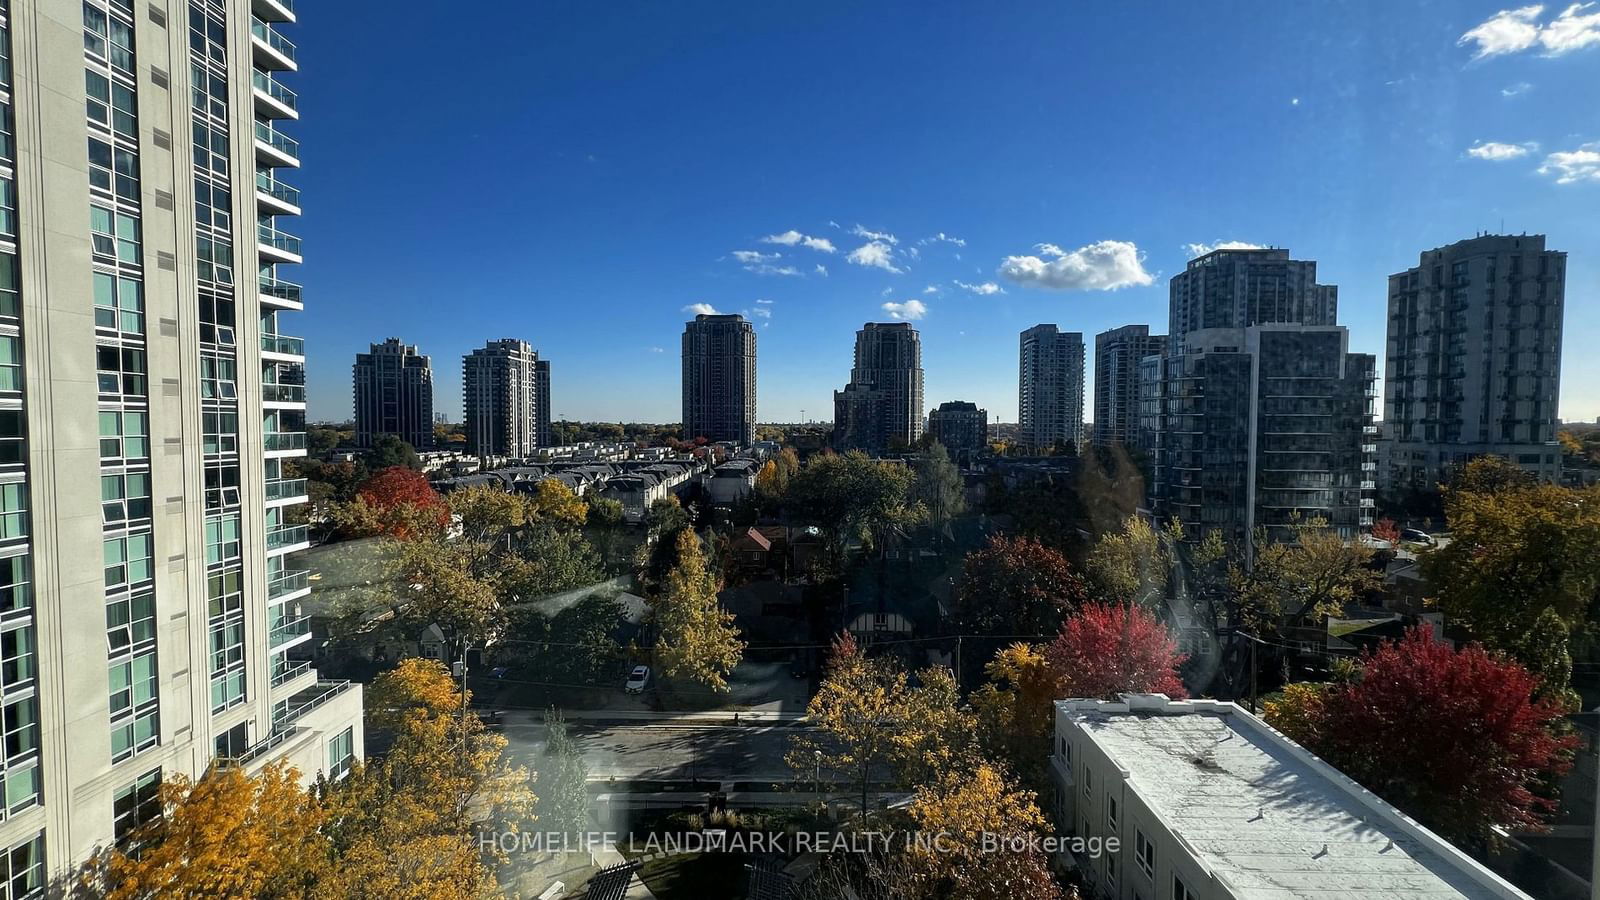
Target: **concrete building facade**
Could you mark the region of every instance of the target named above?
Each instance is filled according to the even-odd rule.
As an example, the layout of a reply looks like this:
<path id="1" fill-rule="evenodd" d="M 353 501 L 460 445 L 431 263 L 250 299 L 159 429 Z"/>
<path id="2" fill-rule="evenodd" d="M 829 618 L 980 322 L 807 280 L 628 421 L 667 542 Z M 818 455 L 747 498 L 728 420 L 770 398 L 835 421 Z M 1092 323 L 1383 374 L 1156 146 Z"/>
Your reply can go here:
<path id="1" fill-rule="evenodd" d="M 420 354 L 416 346 L 406 344 L 397 338 L 390 338 L 379 344 L 372 344 L 368 353 L 357 353 L 353 367 L 353 391 L 357 446 L 371 447 L 378 436 L 387 434 L 398 436 L 420 451 L 433 447 L 433 385 L 430 357 Z"/>
<path id="2" fill-rule="evenodd" d="M 1561 453 L 1556 441 L 1563 322 L 1566 253 L 1547 249 L 1544 235 L 1483 235 L 1421 253 L 1418 266 L 1390 276 L 1384 418 L 1390 443 L 1381 480 L 1386 491 L 1433 491 L 1469 460 L 1482 455 L 1501 455 L 1544 480 L 1559 481 Z"/>
<path id="3" fill-rule="evenodd" d="M 305 480 L 285 477 L 284 462 L 305 453 L 304 347 L 283 328 L 303 306 L 300 286 L 280 276 L 302 258 L 299 240 L 279 225 L 300 210 L 300 194 L 278 177 L 298 164 L 298 145 L 279 129 L 298 117 L 296 96 L 278 78 L 296 68 L 293 45 L 279 31 L 295 17 L 287 3 L 198 0 L 147 9 L 105 0 L 69 5 L 19 1 L 0 5 L 8 64 L 0 68 L 0 102 L 14 128 L 0 143 L 0 591 L 0 692 L 6 735 L 0 766 L 0 850 L 7 862 L 6 897 L 33 897 L 159 810 L 158 785 L 173 774 L 197 775 L 219 758 L 251 769 L 285 757 L 308 779 L 346 772 L 363 745 L 360 686 L 321 679 L 308 660 L 309 627 L 298 603 L 311 589 L 297 554 L 310 546 L 305 525 L 294 524 L 289 509 L 308 500 Z"/>
<path id="4" fill-rule="evenodd" d="M 1291 260 L 1286 249 L 1218 250 L 1193 260 L 1171 281 L 1171 331 L 1162 376 L 1160 432 L 1153 491 L 1158 515 L 1183 522 L 1195 538 L 1213 530 L 1248 553 L 1257 527 L 1274 539 L 1290 539 L 1295 523 L 1321 518 L 1344 537 L 1352 537 L 1371 524 L 1376 469 L 1373 416 L 1376 364 L 1373 355 L 1348 353 L 1348 330 L 1335 324 L 1337 288 L 1315 283 L 1315 262 Z"/>
<path id="5" fill-rule="evenodd" d="M 1045 449 L 1067 442 L 1078 448 L 1084 444 L 1084 401 L 1085 347 L 1082 332 L 1061 332 L 1054 324 L 1041 324 L 1021 332 L 1019 356 L 1019 431 L 1022 442 L 1029 447 Z"/>
<path id="6" fill-rule="evenodd" d="M 921 364 L 919 333 L 907 322 L 868 323 L 857 333 L 850 382 L 835 394 L 834 446 L 843 449 L 860 449 L 877 452 L 915 443 L 923 431 L 923 370 Z"/>
<path id="7" fill-rule="evenodd" d="M 1147 356 L 1160 353 L 1166 342 L 1166 335 L 1150 335 L 1148 325 L 1127 325 L 1095 335 L 1095 358 L 1093 443 L 1102 446 L 1120 445 L 1131 447 L 1138 446 L 1140 426 L 1140 365 Z"/>
<path id="8" fill-rule="evenodd" d="M 986 411 L 967 401 L 946 401 L 928 414 L 927 431 L 950 451 L 970 451 L 982 449 L 988 442 L 988 421 Z"/>
<path id="9" fill-rule="evenodd" d="M 757 341 L 754 327 L 738 314 L 700 314 L 686 325 L 682 340 L 682 414 L 686 441 L 704 436 L 709 442 L 730 441 L 747 448 L 754 442 L 757 411 Z"/>
<path id="10" fill-rule="evenodd" d="M 550 365 L 527 342 L 509 338 L 489 342 L 463 358 L 463 407 L 468 453 L 480 457 L 500 457 L 521 458 L 531 456 L 539 448 L 553 444 L 550 409 Z"/>

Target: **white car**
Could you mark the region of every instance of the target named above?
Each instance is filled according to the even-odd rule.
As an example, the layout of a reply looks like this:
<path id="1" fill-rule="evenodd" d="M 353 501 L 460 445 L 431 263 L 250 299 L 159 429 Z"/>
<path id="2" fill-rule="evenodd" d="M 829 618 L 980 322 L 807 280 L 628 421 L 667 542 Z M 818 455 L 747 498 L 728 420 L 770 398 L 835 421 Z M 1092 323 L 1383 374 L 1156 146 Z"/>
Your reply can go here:
<path id="1" fill-rule="evenodd" d="M 641 694 L 649 684 L 652 670 L 647 666 L 641 665 L 635 667 L 631 672 L 625 684 L 625 692 L 631 694 Z"/>

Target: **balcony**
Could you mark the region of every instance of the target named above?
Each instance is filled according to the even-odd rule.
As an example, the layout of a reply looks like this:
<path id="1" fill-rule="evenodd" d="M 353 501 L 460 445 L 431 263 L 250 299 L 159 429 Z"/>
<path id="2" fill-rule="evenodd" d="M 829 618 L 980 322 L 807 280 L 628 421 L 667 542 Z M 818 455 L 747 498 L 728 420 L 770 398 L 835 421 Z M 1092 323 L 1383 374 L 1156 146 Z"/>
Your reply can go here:
<path id="1" fill-rule="evenodd" d="M 287 404 L 304 405 L 306 401 L 304 385 L 290 384 L 264 383 L 262 387 L 262 397 L 264 403 L 273 404 Z"/>
<path id="2" fill-rule="evenodd" d="M 302 289 L 301 285 L 263 275 L 259 276 L 258 288 L 261 301 L 266 305 L 298 311 L 303 310 Z"/>
<path id="3" fill-rule="evenodd" d="M 296 71 L 297 67 L 295 46 L 259 17 L 252 17 L 251 29 L 253 59 L 256 66 L 262 69 Z"/>
<path id="4" fill-rule="evenodd" d="M 284 569 L 269 577 L 267 586 L 269 602 L 283 599 L 305 591 L 309 591 L 309 570 L 300 570 Z"/>
<path id="5" fill-rule="evenodd" d="M 268 225 L 258 223 L 258 236 L 260 256 L 278 262 L 299 263 L 303 261 L 301 250 L 301 242 L 299 238 Z"/>
<path id="6" fill-rule="evenodd" d="M 312 671 L 312 662 L 307 660 L 293 661 L 281 667 L 275 665 L 270 680 L 270 686 L 275 689 L 279 688 Z"/>
<path id="7" fill-rule="evenodd" d="M 263 72 L 257 70 L 252 72 L 252 84 L 256 115 L 270 119 L 298 119 L 296 94 Z"/>
<path id="8" fill-rule="evenodd" d="M 298 151 L 298 142 L 276 130 L 269 123 L 255 121 L 255 139 L 258 158 L 270 167 L 296 167 L 300 165 Z"/>
<path id="9" fill-rule="evenodd" d="M 303 338 L 261 333 L 261 349 L 264 355 L 271 357 L 288 357 L 287 361 L 303 363 L 305 354 L 304 347 L 304 342 Z"/>
<path id="10" fill-rule="evenodd" d="M 268 529 L 266 540 L 266 545 L 268 553 L 279 552 L 288 552 L 294 550 L 309 548 L 309 525 L 283 525 Z"/>
<path id="11" fill-rule="evenodd" d="M 312 687 L 305 689 L 274 705 L 272 719 L 275 728 L 289 724 L 320 707 L 349 689 L 352 684 L 347 681 L 319 681 Z"/>
<path id="12" fill-rule="evenodd" d="M 298 478 L 296 479 L 271 479 L 266 482 L 265 489 L 265 498 L 268 503 L 289 502 L 305 502 L 308 498 L 308 479 Z"/>
<path id="13" fill-rule="evenodd" d="M 296 451 L 304 451 L 306 447 L 306 436 L 304 432 L 266 432 L 263 436 L 263 442 L 264 450 L 271 452 Z"/>
<path id="14" fill-rule="evenodd" d="M 294 0 L 252 0 L 251 6 L 254 15 L 269 22 L 280 23 L 294 23 L 296 19 L 294 7 Z"/>
<path id="15" fill-rule="evenodd" d="M 264 213 L 283 215 L 299 215 L 301 211 L 299 190 L 275 179 L 269 170 L 257 170 L 256 177 L 257 203 Z"/>
<path id="16" fill-rule="evenodd" d="M 275 622 L 269 633 L 269 652 L 300 643 L 309 638 L 311 633 L 311 618 L 310 614 L 302 614 L 286 616 Z"/>

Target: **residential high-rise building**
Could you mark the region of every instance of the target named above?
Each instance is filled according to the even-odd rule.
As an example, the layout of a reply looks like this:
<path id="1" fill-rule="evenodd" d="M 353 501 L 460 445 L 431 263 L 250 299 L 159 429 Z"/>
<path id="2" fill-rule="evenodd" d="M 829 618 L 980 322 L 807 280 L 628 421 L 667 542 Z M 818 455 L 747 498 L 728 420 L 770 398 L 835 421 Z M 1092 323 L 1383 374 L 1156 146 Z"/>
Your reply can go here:
<path id="1" fill-rule="evenodd" d="M 1020 333 L 1019 392 L 1019 432 L 1023 444 L 1036 449 L 1048 449 L 1067 442 L 1081 448 L 1084 437 L 1084 396 L 1085 348 L 1082 332 L 1061 332 L 1054 324 L 1040 324 Z"/>
<path id="2" fill-rule="evenodd" d="M 1118 444 L 1133 448 L 1138 442 L 1140 411 L 1140 366 L 1145 358 L 1162 351 L 1166 341 L 1166 335 L 1150 335 L 1147 325 L 1127 325 L 1095 335 L 1094 443 L 1103 446 Z"/>
<path id="3" fill-rule="evenodd" d="M 427 449 L 433 445 L 433 407 L 431 362 L 429 357 L 420 354 L 416 346 L 405 344 L 397 338 L 390 338 L 379 344 L 372 344 L 368 353 L 357 354 L 353 368 L 353 386 L 357 445 L 370 448 L 379 435 L 397 435 L 417 449 Z"/>
<path id="4" fill-rule="evenodd" d="M 949 450 L 978 450 L 988 445 L 988 423 L 986 411 L 967 401 L 947 401 L 928 414 L 927 432 Z"/>
<path id="5" fill-rule="evenodd" d="M 1546 481 L 1559 479 L 1561 451 L 1556 443 L 1566 253 L 1547 249 L 1544 235 L 1484 235 L 1421 253 L 1419 265 L 1390 277 L 1384 419 L 1388 432 L 1388 466 L 1381 476 L 1387 491 L 1433 490 L 1473 456 L 1501 455 Z"/>
<path id="6" fill-rule="evenodd" d="M 834 392 L 835 406 L 834 445 L 841 448 L 882 451 L 912 444 L 921 436 L 923 425 L 923 370 L 921 366 L 919 333 L 908 322 L 878 323 L 868 322 L 857 333 L 850 381 L 843 390 Z"/>
<path id="7" fill-rule="evenodd" d="M 341 775 L 362 749 L 360 686 L 321 679 L 310 663 L 308 619 L 300 604 L 311 588 L 297 554 L 310 544 L 292 509 L 308 500 L 305 480 L 286 477 L 285 461 L 305 454 L 304 347 L 284 331 L 303 298 L 281 270 L 302 260 L 299 240 L 279 227 L 280 217 L 298 214 L 301 197 L 278 176 L 298 163 L 298 147 L 278 126 L 297 118 L 297 98 L 277 77 L 295 69 L 295 49 L 277 30 L 295 17 L 287 2 L 200 0 L 155 5 L 91 0 L 80 4 L 0 3 L 0 103 L 8 126 L 0 147 L 0 653 L 0 697 L 6 736 L 0 755 L 0 853 L 6 861 L 3 896 L 31 897 L 159 811 L 158 786 L 173 775 L 197 776 L 220 756 L 252 770 L 285 757 L 309 779 Z"/>
<path id="8" fill-rule="evenodd" d="M 1164 365 L 1159 444 L 1154 472 L 1156 510 L 1161 516 L 1183 522 L 1195 540 L 1214 529 L 1247 553 L 1257 527 L 1274 539 L 1290 537 L 1294 524 L 1320 518 L 1347 538 L 1371 523 L 1374 456 L 1372 413 L 1376 358 L 1348 352 L 1348 330 L 1335 324 L 1337 288 L 1315 283 L 1315 262 L 1291 260 L 1283 249 L 1218 250 L 1193 260 L 1170 281 L 1171 329 Z"/>
<path id="9" fill-rule="evenodd" d="M 550 367 L 527 342 L 515 339 L 494 340 L 464 357 L 463 367 L 464 417 L 468 453 L 481 457 L 527 457 L 538 447 L 552 445 L 550 406 Z"/>
<path id="10" fill-rule="evenodd" d="M 712 442 L 729 441 L 745 446 L 753 444 L 757 410 L 757 337 L 753 325 L 737 314 L 700 314 L 686 324 L 682 340 L 682 412 L 685 440 L 703 437 Z"/>

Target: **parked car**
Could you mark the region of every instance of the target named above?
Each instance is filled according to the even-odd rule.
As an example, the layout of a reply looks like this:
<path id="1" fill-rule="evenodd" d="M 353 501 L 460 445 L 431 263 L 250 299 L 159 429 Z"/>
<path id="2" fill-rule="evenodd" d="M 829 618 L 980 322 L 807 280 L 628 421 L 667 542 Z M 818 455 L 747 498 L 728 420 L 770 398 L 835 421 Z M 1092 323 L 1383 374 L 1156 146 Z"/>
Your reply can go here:
<path id="1" fill-rule="evenodd" d="M 649 684 L 652 672 L 648 666 L 639 665 L 632 670 L 625 684 L 625 692 L 631 694 L 641 694 Z"/>
<path id="2" fill-rule="evenodd" d="M 1431 545 L 1435 542 L 1430 535 L 1418 529 L 1410 528 L 1402 530 L 1401 537 L 1402 541 L 1412 543 Z"/>

